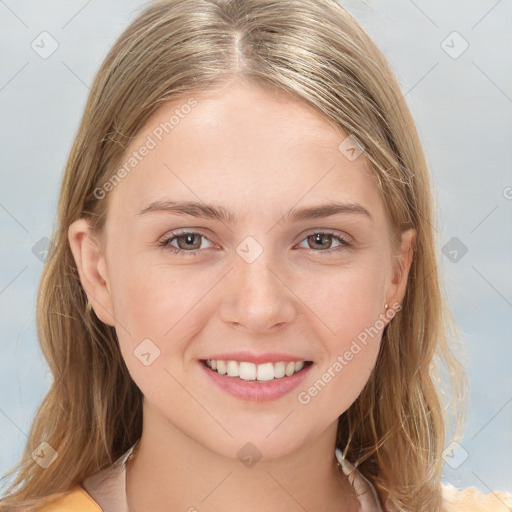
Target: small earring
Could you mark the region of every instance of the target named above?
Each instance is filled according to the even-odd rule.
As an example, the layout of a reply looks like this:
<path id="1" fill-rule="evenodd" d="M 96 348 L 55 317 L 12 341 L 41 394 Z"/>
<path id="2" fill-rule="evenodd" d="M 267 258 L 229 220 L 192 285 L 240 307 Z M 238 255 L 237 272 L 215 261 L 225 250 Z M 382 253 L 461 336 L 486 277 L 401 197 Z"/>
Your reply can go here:
<path id="1" fill-rule="evenodd" d="M 384 307 L 386 308 L 384 309 L 388 309 L 389 305 L 387 302 Z"/>

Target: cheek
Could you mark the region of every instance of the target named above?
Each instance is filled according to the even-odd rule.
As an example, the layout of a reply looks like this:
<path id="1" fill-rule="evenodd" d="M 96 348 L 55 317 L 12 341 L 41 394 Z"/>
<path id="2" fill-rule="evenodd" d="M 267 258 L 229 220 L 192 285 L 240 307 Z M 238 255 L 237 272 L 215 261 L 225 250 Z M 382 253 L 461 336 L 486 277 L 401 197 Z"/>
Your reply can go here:
<path id="1" fill-rule="evenodd" d="M 212 304 L 206 297 L 208 290 L 212 288 L 218 280 L 211 275 L 206 276 L 196 270 L 182 268 L 171 270 L 164 265 L 139 261 L 131 265 L 118 266 L 114 274 L 112 293 L 119 341 L 128 367 L 136 372 L 140 370 L 140 361 L 136 359 L 144 347 L 159 355 L 151 365 L 153 369 L 170 369 L 176 366 L 176 360 L 188 361 L 188 348 L 212 315 Z"/>
<path id="2" fill-rule="evenodd" d="M 152 397 L 152 401 L 158 397 L 181 396 L 180 388 L 173 376 L 181 382 L 184 369 L 179 361 L 187 360 L 187 348 L 202 328 L 197 315 L 208 318 L 203 304 L 197 304 L 198 300 L 197 294 L 191 293 L 188 287 L 184 288 L 186 280 L 169 277 L 170 273 L 154 269 L 150 272 L 138 273 L 134 270 L 119 279 L 118 285 L 114 290 L 117 325 L 116 330 L 122 355 L 132 378 L 145 396 Z M 191 289 L 195 288 L 190 282 Z"/>
<path id="3" fill-rule="evenodd" d="M 375 326 L 375 319 L 358 322 L 355 318 L 347 322 L 345 327 L 340 329 L 336 334 L 323 339 L 326 355 L 315 368 L 297 396 L 298 402 L 308 408 L 310 413 L 314 413 L 328 422 L 334 421 L 350 407 L 360 394 L 370 377 L 378 356 L 382 335 L 382 331 Z"/>
<path id="4" fill-rule="evenodd" d="M 302 394 L 298 398 L 299 403 L 306 405 L 313 411 L 329 411 L 331 421 L 346 411 L 359 395 L 370 376 L 378 355 L 384 323 L 382 315 L 383 307 L 382 300 L 385 282 L 385 274 L 378 264 L 367 264 L 338 269 L 330 275 L 319 275 L 307 285 L 302 287 L 301 296 L 307 297 L 306 304 L 315 313 L 311 317 L 311 323 L 316 326 L 315 336 L 321 341 L 324 354 L 311 377 L 301 390 Z"/>
<path id="5" fill-rule="evenodd" d="M 191 273 L 181 269 L 172 271 L 164 265 L 145 262 L 141 257 L 138 262 L 135 258 L 132 265 L 117 268 L 114 274 L 113 299 L 116 319 L 138 335 L 151 336 L 162 339 L 177 324 L 192 311 L 205 284 L 200 282 L 198 273 Z"/>
<path id="6" fill-rule="evenodd" d="M 293 289 L 296 294 L 311 311 L 316 319 L 316 323 L 322 323 L 331 340 L 329 344 L 335 345 L 355 336 L 362 330 L 373 325 L 383 310 L 386 278 L 387 274 L 383 265 L 376 257 L 367 257 L 357 262 L 355 258 L 349 265 L 341 265 L 337 267 L 323 268 L 310 272 L 307 278 L 303 276 L 294 283 Z"/>

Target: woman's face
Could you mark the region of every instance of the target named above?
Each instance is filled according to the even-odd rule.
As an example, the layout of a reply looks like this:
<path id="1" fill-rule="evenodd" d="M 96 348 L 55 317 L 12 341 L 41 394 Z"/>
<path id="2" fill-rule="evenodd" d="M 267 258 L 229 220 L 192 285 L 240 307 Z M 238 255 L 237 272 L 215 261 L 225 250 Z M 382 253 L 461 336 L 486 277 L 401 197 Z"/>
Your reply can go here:
<path id="1" fill-rule="evenodd" d="M 291 451 L 329 431 L 335 433 L 337 418 L 353 403 L 367 382 L 377 357 L 383 327 L 387 321 L 385 303 L 391 307 L 403 298 L 410 257 L 410 232 L 403 237 L 402 254 L 393 244 L 383 202 L 358 147 L 319 113 L 287 95 L 244 83 L 238 83 L 219 92 L 194 95 L 161 108 L 139 133 L 125 154 L 125 172 L 118 172 L 119 180 L 96 191 L 109 205 L 101 252 L 92 244 L 79 244 L 80 221 L 70 228 L 70 240 L 84 285 L 98 318 L 115 327 L 130 375 L 145 396 L 145 420 L 167 423 L 209 449 L 232 458 L 249 441 L 268 459 Z M 218 374 L 205 365 L 205 360 L 241 360 L 242 365 L 227 364 L 228 373 L 242 367 L 243 378 Z M 290 361 L 311 361 L 294 376 L 255 382 L 253 371 L 264 380 L 284 371 L 282 364 L 261 364 L 283 361 L 291 371 Z M 401 261 L 406 271 L 396 270 Z"/>

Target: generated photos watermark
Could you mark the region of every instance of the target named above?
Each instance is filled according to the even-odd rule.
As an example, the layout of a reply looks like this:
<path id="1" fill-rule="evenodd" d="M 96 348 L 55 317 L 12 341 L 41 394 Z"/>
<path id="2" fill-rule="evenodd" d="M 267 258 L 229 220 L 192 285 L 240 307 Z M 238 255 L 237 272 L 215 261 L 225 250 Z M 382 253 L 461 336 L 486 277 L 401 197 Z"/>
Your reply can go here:
<path id="1" fill-rule="evenodd" d="M 102 199 L 111 191 L 134 169 L 138 166 L 138 165 L 163 139 L 167 135 L 190 113 L 192 109 L 198 105 L 198 101 L 192 96 L 180 108 L 176 108 L 173 115 L 171 115 L 167 121 L 159 123 L 146 138 L 143 144 L 137 149 L 133 151 L 121 167 L 104 183 L 99 187 L 94 190 L 93 194 L 98 200 Z"/>
<path id="2" fill-rule="evenodd" d="M 306 405 L 326 387 L 329 382 L 330 382 L 355 358 L 368 343 L 372 339 L 376 336 L 381 333 L 387 323 L 385 320 L 390 321 L 402 308 L 401 303 L 396 303 L 384 314 L 380 314 L 379 317 L 371 327 L 367 327 L 357 335 L 356 339 L 352 340 L 350 347 L 342 355 L 338 355 L 336 359 L 321 376 L 306 390 L 299 393 L 297 397 L 300 404 Z"/>

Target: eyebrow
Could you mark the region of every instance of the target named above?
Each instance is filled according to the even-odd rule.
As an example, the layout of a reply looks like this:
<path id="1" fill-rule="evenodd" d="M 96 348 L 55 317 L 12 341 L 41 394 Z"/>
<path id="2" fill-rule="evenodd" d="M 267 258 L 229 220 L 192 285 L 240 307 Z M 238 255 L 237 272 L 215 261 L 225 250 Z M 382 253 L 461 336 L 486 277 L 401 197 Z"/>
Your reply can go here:
<path id="1" fill-rule="evenodd" d="M 218 205 L 208 204 L 192 201 L 180 202 L 167 200 L 165 201 L 155 201 L 140 211 L 137 215 L 143 215 L 156 212 L 163 212 L 187 215 L 200 218 L 211 219 L 233 224 L 239 220 L 239 216 L 223 207 Z M 329 202 L 329 203 L 300 208 L 293 208 L 284 214 L 280 222 L 295 222 L 332 216 L 342 214 L 361 214 L 373 221 L 373 218 L 369 211 L 361 205 L 354 203 Z"/>

